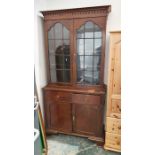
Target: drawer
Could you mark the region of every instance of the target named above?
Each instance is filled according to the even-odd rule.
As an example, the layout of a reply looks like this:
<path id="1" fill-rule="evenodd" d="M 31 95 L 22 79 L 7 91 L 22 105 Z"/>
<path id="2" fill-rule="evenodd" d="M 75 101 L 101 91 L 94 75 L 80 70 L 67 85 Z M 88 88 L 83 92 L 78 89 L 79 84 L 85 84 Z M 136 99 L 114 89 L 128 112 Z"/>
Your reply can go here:
<path id="1" fill-rule="evenodd" d="M 117 135 L 106 132 L 105 143 L 105 147 L 111 148 L 114 149 L 121 150 L 121 136 L 119 135 Z"/>
<path id="2" fill-rule="evenodd" d="M 119 119 L 107 117 L 106 120 L 106 131 L 110 133 L 117 134 L 119 134 L 120 136 L 121 132 L 121 120 Z"/>
<path id="3" fill-rule="evenodd" d="M 45 97 L 46 101 L 62 102 L 71 102 L 71 93 L 65 92 L 50 91 L 45 91 Z"/>
<path id="4" fill-rule="evenodd" d="M 73 103 L 88 104 L 100 104 L 101 102 L 101 97 L 96 95 L 92 95 L 78 94 L 72 94 L 72 101 Z"/>

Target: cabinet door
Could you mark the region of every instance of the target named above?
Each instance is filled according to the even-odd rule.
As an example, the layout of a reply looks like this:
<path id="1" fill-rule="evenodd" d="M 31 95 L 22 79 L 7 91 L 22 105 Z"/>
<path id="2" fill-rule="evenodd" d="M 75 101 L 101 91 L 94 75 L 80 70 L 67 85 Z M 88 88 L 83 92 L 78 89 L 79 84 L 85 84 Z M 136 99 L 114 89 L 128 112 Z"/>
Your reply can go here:
<path id="1" fill-rule="evenodd" d="M 81 134 L 84 134 L 92 136 L 102 136 L 102 116 L 103 108 L 101 104 L 100 103 L 100 96 L 91 95 L 87 95 L 75 94 L 73 96 L 73 128 L 74 132 Z"/>
<path id="2" fill-rule="evenodd" d="M 47 129 L 52 129 L 67 132 L 71 132 L 72 130 L 72 107 L 70 102 L 66 102 L 65 100 L 59 100 L 58 97 L 61 99 L 62 98 L 66 99 L 65 98 L 69 95 L 66 93 L 65 92 L 63 96 L 60 96 L 61 93 L 52 92 L 50 91 L 46 91 L 45 94 L 45 115 L 46 125 Z"/>
<path id="3" fill-rule="evenodd" d="M 71 107 L 71 103 L 63 103 L 59 102 L 61 103 L 56 103 L 50 104 L 50 121 L 51 129 L 54 129 L 62 131 L 71 132 L 72 130 L 72 119 L 71 115 L 72 117 L 71 110 L 72 112 Z"/>
<path id="4" fill-rule="evenodd" d="M 74 43 L 75 47 L 74 56 L 74 61 L 78 63 L 73 64 L 74 70 L 73 69 L 74 75 L 74 79 L 76 83 L 81 84 L 88 84 L 93 85 L 100 84 L 103 80 L 103 76 L 104 62 L 104 57 L 105 37 L 105 20 L 101 18 L 88 18 L 86 19 L 78 19 L 74 20 Z"/>
<path id="5" fill-rule="evenodd" d="M 116 33 L 111 33 L 110 40 L 110 54 L 109 67 L 108 90 L 108 95 L 107 106 L 108 104 L 107 116 L 119 118 L 121 117 L 121 82 L 121 34 L 118 32 L 114 32 Z"/>
<path id="6" fill-rule="evenodd" d="M 72 58 L 73 42 L 72 44 L 73 38 L 72 30 L 73 28 L 73 21 L 71 20 L 54 20 L 52 21 L 46 21 L 45 24 L 46 46 L 48 74 L 48 77 L 49 83 L 67 83 L 72 82 Z"/>

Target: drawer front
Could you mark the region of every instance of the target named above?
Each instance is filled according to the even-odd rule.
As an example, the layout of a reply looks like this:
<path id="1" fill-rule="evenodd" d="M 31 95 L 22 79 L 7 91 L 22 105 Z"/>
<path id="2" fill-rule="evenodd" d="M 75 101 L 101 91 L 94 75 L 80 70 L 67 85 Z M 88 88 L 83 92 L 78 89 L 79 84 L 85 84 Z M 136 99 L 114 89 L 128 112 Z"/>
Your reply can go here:
<path id="1" fill-rule="evenodd" d="M 72 94 L 72 101 L 73 103 L 88 104 L 97 104 L 97 105 L 101 103 L 101 97 L 96 95 L 92 95 L 78 94 Z"/>
<path id="2" fill-rule="evenodd" d="M 119 135 L 117 135 L 109 133 L 106 132 L 105 145 L 106 147 L 114 149 L 121 150 L 121 136 Z"/>
<path id="3" fill-rule="evenodd" d="M 46 101 L 47 101 L 51 102 L 49 101 L 58 102 L 67 102 L 71 103 L 71 93 L 66 92 L 62 92 L 50 91 L 45 91 L 45 95 Z"/>
<path id="4" fill-rule="evenodd" d="M 120 136 L 121 132 L 121 120 L 119 119 L 107 117 L 106 122 L 106 131 L 110 133 L 117 134 L 119 134 Z"/>

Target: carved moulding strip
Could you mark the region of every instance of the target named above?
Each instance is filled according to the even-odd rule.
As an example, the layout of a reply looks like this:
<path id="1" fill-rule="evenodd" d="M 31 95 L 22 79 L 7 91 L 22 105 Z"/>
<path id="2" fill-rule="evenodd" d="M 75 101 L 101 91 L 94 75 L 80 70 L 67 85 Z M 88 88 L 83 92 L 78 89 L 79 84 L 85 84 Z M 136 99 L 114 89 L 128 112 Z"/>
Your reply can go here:
<path id="1" fill-rule="evenodd" d="M 107 16 L 107 15 L 111 10 L 111 6 L 109 5 L 105 6 L 101 6 L 91 7 L 80 8 L 72 9 L 59 10 L 45 11 L 40 12 L 44 15 L 45 20 L 58 19 L 68 19 L 81 18 L 96 17 L 103 16 Z"/>

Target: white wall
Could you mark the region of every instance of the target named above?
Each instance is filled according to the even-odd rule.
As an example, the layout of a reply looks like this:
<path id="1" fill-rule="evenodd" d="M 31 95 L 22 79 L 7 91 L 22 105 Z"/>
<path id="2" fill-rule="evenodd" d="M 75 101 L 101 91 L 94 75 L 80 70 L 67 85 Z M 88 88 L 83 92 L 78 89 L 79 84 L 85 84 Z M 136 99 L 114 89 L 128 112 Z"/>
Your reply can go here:
<path id="1" fill-rule="evenodd" d="M 43 102 L 42 87 L 44 87 L 47 83 L 46 76 L 45 59 L 45 55 L 44 39 L 43 18 L 39 12 L 40 10 L 45 9 L 46 9 L 45 4 L 46 4 L 44 0 L 35 0 L 34 3 L 34 36 L 34 50 L 35 48 L 34 55 L 34 64 L 35 68 L 36 82 L 38 95 L 42 112 L 43 114 Z"/>
<path id="2" fill-rule="evenodd" d="M 46 85 L 46 77 L 45 73 L 46 73 L 45 67 L 44 56 L 44 45 L 43 26 L 43 20 L 38 12 L 39 11 L 46 10 L 65 9 L 72 8 L 87 7 L 92 6 L 107 5 L 111 5 L 111 12 L 108 17 L 107 24 L 107 34 L 106 43 L 105 62 L 105 68 L 104 83 L 107 84 L 108 61 L 109 41 L 109 31 L 117 30 L 121 30 L 121 0 L 35 0 L 35 45 L 36 49 L 35 54 L 35 58 L 36 78 L 39 93 L 39 97 L 42 105 L 42 99 L 41 88 Z"/>

